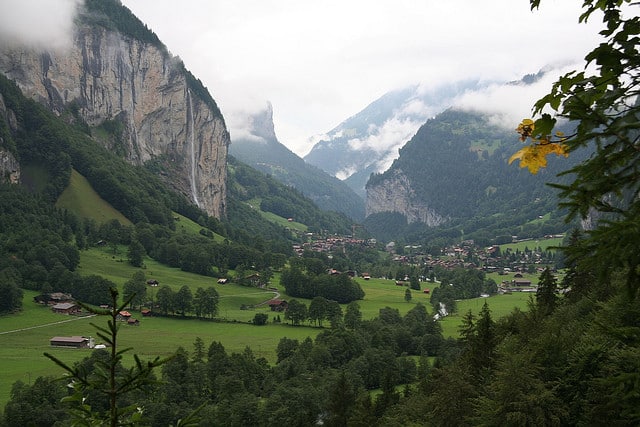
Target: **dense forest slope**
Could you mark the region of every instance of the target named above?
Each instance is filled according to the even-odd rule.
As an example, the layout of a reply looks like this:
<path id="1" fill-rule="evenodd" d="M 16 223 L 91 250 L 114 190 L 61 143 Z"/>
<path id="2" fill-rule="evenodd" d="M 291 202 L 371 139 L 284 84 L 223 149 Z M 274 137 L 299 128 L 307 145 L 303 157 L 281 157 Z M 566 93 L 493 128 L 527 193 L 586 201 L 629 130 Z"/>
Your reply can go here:
<path id="1" fill-rule="evenodd" d="M 493 234 L 492 238 L 500 234 L 517 235 L 519 227 L 533 220 L 552 215 L 536 232 L 546 234 L 564 231 L 561 214 L 557 209 L 557 192 L 545 184 L 557 180 L 556 175 L 582 159 L 584 154 L 577 152 L 569 158 L 549 158 L 549 166 L 536 175 L 508 163 L 509 157 L 517 150 L 519 142 L 515 131 L 492 125 L 488 117 L 478 113 L 449 109 L 426 122 L 401 150 L 399 156 L 388 170 L 380 174 L 373 174 L 367 184 L 367 221 L 372 230 L 385 227 L 383 223 L 393 214 L 402 217 L 405 225 L 433 227 L 465 224 L 464 229 L 467 234 L 483 229 Z"/>

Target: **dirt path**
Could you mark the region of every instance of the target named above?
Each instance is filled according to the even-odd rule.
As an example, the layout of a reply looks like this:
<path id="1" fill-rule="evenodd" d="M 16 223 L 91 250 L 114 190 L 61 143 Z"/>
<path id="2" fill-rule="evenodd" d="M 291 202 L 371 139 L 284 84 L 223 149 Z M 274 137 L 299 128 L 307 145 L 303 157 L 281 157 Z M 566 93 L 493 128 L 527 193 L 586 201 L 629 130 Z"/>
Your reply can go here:
<path id="1" fill-rule="evenodd" d="M 9 334 L 33 329 L 46 327 L 55 325 L 74 321 L 89 318 L 97 316 L 93 314 L 91 315 L 78 317 L 74 317 L 70 319 L 55 322 L 39 325 L 22 328 L 8 331 L 0 332 L 0 335 Z"/>

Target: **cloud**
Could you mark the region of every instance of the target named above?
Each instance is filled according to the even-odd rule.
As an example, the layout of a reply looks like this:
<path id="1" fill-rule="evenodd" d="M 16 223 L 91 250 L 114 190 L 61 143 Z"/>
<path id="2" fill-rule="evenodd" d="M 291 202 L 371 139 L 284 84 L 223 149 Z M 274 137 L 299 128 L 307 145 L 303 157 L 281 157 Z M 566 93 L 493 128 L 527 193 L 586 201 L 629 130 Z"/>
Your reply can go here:
<path id="1" fill-rule="evenodd" d="M 4 43 L 17 43 L 31 45 L 38 48 L 55 49 L 69 47 L 72 42 L 73 19 L 82 0 L 58 0 L 54 1 L 44 0 L 1 0 L 0 5 L 0 37 Z"/>
<path id="2" fill-rule="evenodd" d="M 122 0 L 155 31 L 172 52 L 181 56 L 187 66 L 211 91 L 226 117 L 234 110 L 241 110 L 256 100 L 271 100 L 278 114 L 274 119 L 279 140 L 301 155 L 311 149 L 311 136 L 327 132 L 385 93 L 411 84 L 440 85 L 444 83 L 472 78 L 495 81 L 513 80 L 558 60 L 582 58 L 599 40 L 596 29 L 602 25 L 595 16 L 586 24 L 577 24 L 582 2 L 554 0 L 543 2 L 539 10 L 531 11 L 527 0 L 463 0 L 447 2 L 404 0 L 371 2 L 365 0 L 306 2 L 290 0 L 191 0 L 176 9 L 174 0 Z"/>
<path id="3" fill-rule="evenodd" d="M 463 110 L 475 111 L 487 114 L 493 124 L 509 129 L 515 128 L 522 119 L 532 117 L 532 108 L 535 102 L 549 92 L 554 82 L 562 75 L 572 70 L 580 69 L 581 64 L 571 64 L 560 67 L 546 69 L 543 76 L 532 84 L 493 84 L 481 90 L 466 92 L 453 100 L 452 105 Z"/>

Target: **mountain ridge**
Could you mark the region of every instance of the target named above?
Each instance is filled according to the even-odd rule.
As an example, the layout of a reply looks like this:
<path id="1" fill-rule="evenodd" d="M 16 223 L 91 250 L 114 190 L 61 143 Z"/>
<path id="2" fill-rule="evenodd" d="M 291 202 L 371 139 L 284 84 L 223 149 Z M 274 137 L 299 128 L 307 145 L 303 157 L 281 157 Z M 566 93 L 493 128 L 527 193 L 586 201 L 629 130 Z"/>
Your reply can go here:
<path id="1" fill-rule="evenodd" d="M 286 185 L 293 187 L 309 198 L 323 210 L 340 212 L 358 221 L 364 219 L 364 200 L 343 182 L 320 169 L 315 166 L 309 164 L 286 147 L 280 143 L 275 132 L 273 120 L 273 107 L 269 102 L 263 110 L 247 116 L 247 132 L 238 137 L 232 137 L 229 153 L 245 163 L 273 177 Z"/>

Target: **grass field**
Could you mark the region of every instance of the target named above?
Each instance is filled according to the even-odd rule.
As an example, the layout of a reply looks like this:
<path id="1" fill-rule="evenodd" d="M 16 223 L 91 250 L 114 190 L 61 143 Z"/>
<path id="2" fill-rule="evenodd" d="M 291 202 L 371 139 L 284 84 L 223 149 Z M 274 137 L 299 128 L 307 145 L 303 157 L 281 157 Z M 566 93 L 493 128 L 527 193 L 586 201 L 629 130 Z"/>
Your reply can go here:
<path id="1" fill-rule="evenodd" d="M 130 221 L 117 210 L 99 196 L 91 186 L 84 176 L 72 169 L 70 183 L 57 200 L 56 206 L 60 208 L 64 208 L 84 218 L 90 218 L 101 224 L 116 218 L 122 224 L 128 226 L 132 225 Z"/>
<path id="2" fill-rule="evenodd" d="M 546 239 L 536 239 L 511 243 L 500 245 L 500 249 L 502 253 L 509 249 L 515 252 L 516 250 L 523 251 L 527 248 L 531 250 L 535 249 L 539 247 L 545 250 L 550 247 L 562 245 L 563 238 L 550 238 Z"/>
<path id="3" fill-rule="evenodd" d="M 132 360 L 133 352 L 144 360 L 170 355 L 180 346 L 191 352 L 196 337 L 201 337 L 207 346 L 213 341 L 220 341 L 229 353 L 240 352 L 248 345 L 258 357 L 263 357 L 273 364 L 276 359 L 275 348 L 282 337 L 302 340 L 308 336 L 314 337 L 323 329 L 306 326 L 294 327 L 285 323 L 273 324 L 273 314 L 266 304 L 250 309 L 241 309 L 241 305 L 257 305 L 275 296 L 276 292 L 234 285 L 218 285 L 213 278 L 188 273 L 159 264 L 146 258 L 144 272 L 148 278 L 154 278 L 176 290 L 185 284 L 194 292 L 197 287 L 215 286 L 220 296 L 218 321 L 153 317 L 142 319 L 136 311 L 133 315 L 141 320 L 140 326 L 121 325 L 120 345 L 133 348 L 125 362 Z M 70 364 L 87 357 L 91 349 L 61 349 L 49 348 L 50 337 L 79 335 L 96 337 L 96 329 L 91 323 L 104 326 L 107 319 L 58 315 L 34 302 L 35 292 L 25 291 L 23 311 L 14 315 L 0 317 L 0 407 L 4 407 L 10 396 L 10 387 L 17 379 L 27 383 L 42 375 L 60 376 L 63 371 L 42 355 L 46 351 Z M 364 319 L 376 318 L 380 309 L 386 307 L 396 308 L 403 315 L 418 303 L 422 303 L 431 311 L 428 294 L 413 290 L 411 301 L 405 302 L 405 287 L 395 285 L 395 281 L 378 279 L 365 280 L 357 279 L 366 294 L 364 300 L 358 301 Z M 81 252 L 80 274 L 99 274 L 120 286 L 132 276 L 136 269 L 123 260 L 124 248 L 114 255 L 109 248 L 96 248 Z M 505 315 L 517 306 L 525 310 L 529 294 L 513 294 L 467 300 L 458 302 L 458 313 L 441 320 L 445 336 L 457 336 L 462 315 L 469 310 L 478 315 L 484 301 L 488 302 L 494 319 Z M 270 322 L 263 327 L 249 324 L 257 312 L 268 313 Z M 277 274 L 271 284 L 280 289 Z M 434 288 L 437 284 L 423 282 L 423 287 Z M 281 298 L 290 299 L 281 288 Z"/>

